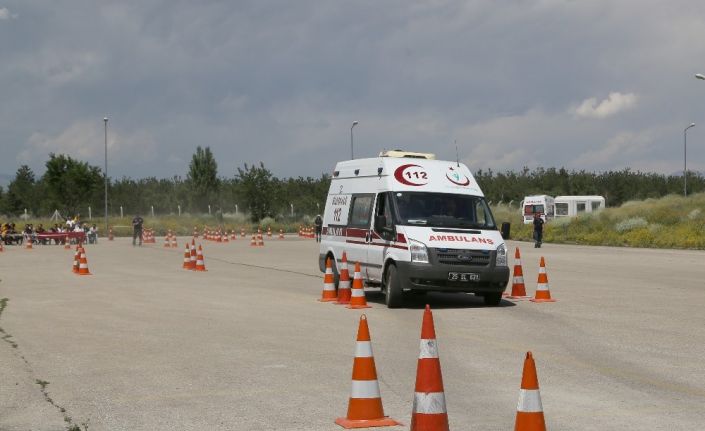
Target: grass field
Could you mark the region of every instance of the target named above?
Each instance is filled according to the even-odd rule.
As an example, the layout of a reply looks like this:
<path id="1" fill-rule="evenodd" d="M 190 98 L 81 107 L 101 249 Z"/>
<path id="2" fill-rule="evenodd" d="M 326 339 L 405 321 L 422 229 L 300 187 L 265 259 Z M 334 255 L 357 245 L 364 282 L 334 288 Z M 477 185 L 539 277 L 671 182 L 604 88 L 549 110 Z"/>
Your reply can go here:
<path id="1" fill-rule="evenodd" d="M 662 248 L 705 249 L 705 192 L 687 197 L 671 195 L 658 199 L 649 199 L 642 201 L 630 201 L 617 208 L 608 208 L 597 213 L 582 215 L 578 217 L 553 220 L 546 224 L 544 230 L 544 242 L 595 245 Z M 517 240 L 532 241 L 532 225 L 523 225 L 519 208 L 504 205 L 492 208 L 498 224 L 508 220 L 511 224 L 511 238 Z"/>

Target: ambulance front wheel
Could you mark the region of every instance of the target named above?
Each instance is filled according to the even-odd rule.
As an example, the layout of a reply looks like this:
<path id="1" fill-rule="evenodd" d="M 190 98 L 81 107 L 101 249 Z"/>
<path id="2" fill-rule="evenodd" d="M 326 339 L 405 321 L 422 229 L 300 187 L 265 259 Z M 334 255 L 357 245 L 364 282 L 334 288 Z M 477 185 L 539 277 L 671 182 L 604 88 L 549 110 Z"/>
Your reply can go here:
<path id="1" fill-rule="evenodd" d="M 392 264 L 388 266 L 385 279 L 385 302 L 388 308 L 396 308 L 402 305 L 403 301 L 403 293 L 400 281 L 397 272 L 396 266 Z"/>
<path id="2" fill-rule="evenodd" d="M 501 291 L 496 293 L 485 293 L 483 296 L 484 304 L 488 306 L 497 306 L 501 303 L 502 295 Z"/>

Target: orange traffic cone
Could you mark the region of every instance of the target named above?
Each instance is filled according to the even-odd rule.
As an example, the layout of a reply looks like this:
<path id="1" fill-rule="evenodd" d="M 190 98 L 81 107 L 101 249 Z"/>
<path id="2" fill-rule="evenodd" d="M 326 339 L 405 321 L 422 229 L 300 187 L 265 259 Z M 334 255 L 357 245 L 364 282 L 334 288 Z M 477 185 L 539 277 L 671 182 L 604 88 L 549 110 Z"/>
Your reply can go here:
<path id="1" fill-rule="evenodd" d="M 190 246 L 189 248 L 188 242 L 185 247 L 184 258 L 182 268 L 185 269 L 191 269 Z"/>
<path id="2" fill-rule="evenodd" d="M 442 377 L 432 313 L 427 303 L 423 317 L 421 333 L 420 351 L 417 368 L 417 373 L 410 431 L 448 431 L 449 428 Z"/>
<path id="3" fill-rule="evenodd" d="M 177 236 L 172 234 L 171 239 L 171 248 L 178 248 L 178 246 L 176 237 Z"/>
<path id="4" fill-rule="evenodd" d="M 245 229 L 243 228 L 242 227 L 240 231 L 240 235 L 242 238 L 246 237 Z"/>
<path id="5" fill-rule="evenodd" d="M 165 237 L 165 241 L 163 247 L 168 248 L 171 246 L 170 243 L 171 242 L 170 240 L 171 232 L 167 233 Z"/>
<path id="6" fill-rule="evenodd" d="M 517 414 L 515 424 L 515 431 L 545 431 L 546 429 L 535 364 L 533 357 L 531 352 L 527 352 L 524 364 L 519 399 L 517 407 Z"/>
<path id="7" fill-rule="evenodd" d="M 199 244 L 197 252 L 197 257 L 196 264 L 194 270 L 197 271 L 207 271 L 205 267 L 203 254 L 201 245 Z"/>
<path id="8" fill-rule="evenodd" d="M 257 244 L 256 235 L 254 234 L 253 233 L 251 241 L 250 246 L 257 246 Z"/>
<path id="9" fill-rule="evenodd" d="M 546 275 L 545 262 L 543 255 L 540 261 L 540 265 L 537 283 L 537 287 L 534 298 L 530 299 L 530 301 L 535 302 L 556 302 L 556 300 L 552 299 L 550 293 L 547 274 Z"/>
<path id="10" fill-rule="evenodd" d="M 285 239 L 283 229 L 280 229 L 279 233 L 279 237 L 277 238 L 281 239 Z"/>
<path id="11" fill-rule="evenodd" d="M 110 227 L 109 230 L 108 239 L 109 241 L 113 241 L 114 240 L 114 236 L 112 227 Z"/>
<path id="12" fill-rule="evenodd" d="M 192 241 L 190 251 L 190 260 L 189 269 L 191 270 L 195 270 L 196 266 L 197 258 L 197 253 L 195 244 L 195 240 L 192 239 Z"/>
<path id="13" fill-rule="evenodd" d="M 257 246 L 265 246 L 262 233 L 258 233 L 257 238 Z"/>
<path id="14" fill-rule="evenodd" d="M 199 237 L 197 226 L 194 226 L 193 233 L 192 237 L 197 238 Z"/>
<path id="15" fill-rule="evenodd" d="M 530 298 L 526 294 L 525 286 L 523 276 L 523 270 L 521 262 L 521 258 L 519 249 L 517 246 L 515 253 L 515 263 L 513 271 L 513 277 L 512 290 L 511 295 L 507 298 L 512 299 L 526 299 Z"/>
<path id="16" fill-rule="evenodd" d="M 360 316 L 352 376 L 352 389 L 346 417 L 336 418 L 335 423 L 347 429 L 402 425 L 402 424 L 384 415 L 382 402 L 373 354 L 369 329 L 366 315 Z"/>
<path id="17" fill-rule="evenodd" d="M 79 268 L 78 275 L 91 275 L 88 268 L 86 255 L 84 250 L 81 250 L 79 264 Z"/>
<path id="18" fill-rule="evenodd" d="M 349 275 L 349 270 L 347 260 L 347 256 L 345 252 L 343 253 L 340 266 L 338 292 L 336 304 L 349 304 L 351 297 L 351 283 Z"/>
<path id="19" fill-rule="evenodd" d="M 335 289 L 334 277 L 332 267 L 331 259 L 327 257 L 326 262 L 326 268 L 324 278 L 324 283 L 321 297 L 318 301 L 325 302 L 336 301 L 337 297 Z"/>
<path id="20" fill-rule="evenodd" d="M 235 230 L 231 230 L 231 240 L 237 240 L 237 234 L 236 234 Z"/>
<path id="21" fill-rule="evenodd" d="M 4 252 L 4 247 L 2 241 L 0 241 L 0 252 Z"/>
<path id="22" fill-rule="evenodd" d="M 70 240 L 69 236 L 67 235 L 66 234 L 64 241 L 64 249 L 69 250 L 71 249 Z"/>
<path id="23" fill-rule="evenodd" d="M 74 254 L 74 258 L 72 272 L 78 274 L 79 270 L 80 262 L 80 250 L 78 245 Z"/>
<path id="24" fill-rule="evenodd" d="M 31 236 L 28 236 L 26 246 L 25 248 L 28 249 L 33 249 L 33 245 Z"/>
<path id="25" fill-rule="evenodd" d="M 223 235 L 223 242 L 225 243 L 229 243 L 229 238 L 227 233 L 226 231 Z"/>
<path id="26" fill-rule="evenodd" d="M 271 238 L 272 236 L 272 234 L 271 227 L 268 227 L 267 232 L 267 237 Z"/>
<path id="27" fill-rule="evenodd" d="M 351 292 L 351 297 L 349 303 L 346 308 L 356 309 L 363 308 L 372 308 L 367 304 L 361 273 L 361 268 L 359 262 L 356 262 Z"/>

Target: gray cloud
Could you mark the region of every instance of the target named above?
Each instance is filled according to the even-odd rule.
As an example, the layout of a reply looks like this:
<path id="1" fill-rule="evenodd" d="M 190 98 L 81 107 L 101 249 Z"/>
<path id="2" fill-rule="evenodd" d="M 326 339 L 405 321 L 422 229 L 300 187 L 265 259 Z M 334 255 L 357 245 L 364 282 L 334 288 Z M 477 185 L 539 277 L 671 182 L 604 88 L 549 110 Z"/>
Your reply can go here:
<path id="1" fill-rule="evenodd" d="M 381 149 L 398 148 L 435 152 L 442 158 L 455 158 L 455 139 L 462 159 L 473 168 L 500 170 L 542 165 L 594 170 L 632 168 L 670 173 L 682 167 L 682 128 L 694 121 L 699 126 L 689 131 L 689 167 L 705 171 L 704 125 L 705 84 L 691 77 L 704 69 L 705 48 L 697 43 L 705 34 L 705 6 L 699 2 L 611 1 L 582 2 L 550 0 L 527 2 L 451 1 L 366 1 L 347 3 L 306 0 L 294 2 L 262 1 L 239 2 L 131 1 L 107 4 L 85 0 L 68 1 L 50 8 L 43 2 L 15 0 L 0 6 L 9 18 L 0 20 L 0 78 L 3 100 L 0 110 L 0 174 L 11 174 L 23 162 L 40 171 L 49 151 L 65 152 L 102 166 L 103 148 L 102 117 L 109 116 L 111 176 L 183 175 L 196 145 L 211 145 L 223 175 L 232 175 L 243 162 L 263 161 L 279 176 L 328 173 L 336 161 L 349 157 L 350 122 L 361 121 L 355 129 L 355 156 L 375 156 Z"/>

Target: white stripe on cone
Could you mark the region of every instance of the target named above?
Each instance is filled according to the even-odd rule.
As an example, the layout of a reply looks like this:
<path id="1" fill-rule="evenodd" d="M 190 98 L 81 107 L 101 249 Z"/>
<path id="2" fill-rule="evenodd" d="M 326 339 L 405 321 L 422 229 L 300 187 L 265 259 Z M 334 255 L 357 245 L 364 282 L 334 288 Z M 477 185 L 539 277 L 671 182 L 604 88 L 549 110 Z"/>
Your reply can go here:
<path id="1" fill-rule="evenodd" d="M 363 297 L 365 296 L 364 291 L 365 290 L 361 288 L 359 289 L 352 289 L 351 292 L 351 297 Z"/>
<path id="2" fill-rule="evenodd" d="M 351 287 L 351 283 L 350 280 L 343 280 L 339 281 L 339 289 L 343 289 L 343 290 L 352 288 Z"/>
<path id="3" fill-rule="evenodd" d="M 378 382 L 377 380 L 352 380 L 352 385 L 351 398 L 381 398 Z"/>
<path id="4" fill-rule="evenodd" d="M 519 402 L 518 400 L 517 411 L 519 412 L 532 413 L 539 412 L 543 412 L 542 404 L 540 396 L 540 393 L 538 389 L 531 390 L 527 389 L 520 389 Z"/>
<path id="5" fill-rule="evenodd" d="M 435 358 L 439 358 L 437 344 L 436 339 L 420 339 L 420 348 L 419 359 Z"/>
<path id="6" fill-rule="evenodd" d="M 545 291 L 549 290 L 548 288 L 548 284 L 546 283 L 539 283 L 537 286 L 537 291 Z"/>
<path id="7" fill-rule="evenodd" d="M 514 284 L 523 284 L 524 282 L 523 276 L 515 276 L 513 279 Z"/>
<path id="8" fill-rule="evenodd" d="M 423 393 L 419 392 L 415 392 L 413 404 L 413 413 L 430 414 L 440 414 L 447 413 L 446 408 L 444 392 Z"/>
<path id="9" fill-rule="evenodd" d="M 373 357 L 371 342 L 369 341 L 357 341 L 355 353 L 355 357 Z"/>

